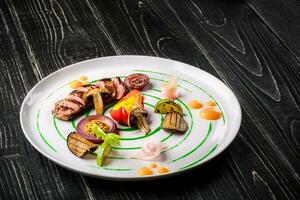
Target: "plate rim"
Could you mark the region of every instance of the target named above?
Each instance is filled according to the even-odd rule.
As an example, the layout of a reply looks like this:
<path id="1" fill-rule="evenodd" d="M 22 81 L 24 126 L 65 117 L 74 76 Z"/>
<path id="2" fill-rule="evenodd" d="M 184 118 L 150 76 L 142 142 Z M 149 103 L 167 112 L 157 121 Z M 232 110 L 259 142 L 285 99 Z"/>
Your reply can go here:
<path id="1" fill-rule="evenodd" d="M 107 180 L 124 181 L 139 181 L 160 179 L 182 174 L 195 169 L 205 164 L 211 160 L 218 156 L 228 148 L 236 137 L 238 133 L 241 126 L 242 116 L 242 112 L 240 104 L 236 96 L 232 90 L 221 80 L 213 75 L 201 69 L 189 64 L 175 60 L 161 57 L 148 56 L 142 55 L 117 55 L 113 56 L 107 56 L 94 58 L 85 60 L 68 65 L 51 73 L 39 81 L 32 87 L 23 100 L 20 110 L 19 115 L 22 131 L 26 138 L 35 149 L 44 156 L 55 163 L 64 168 L 69 170 L 86 176 L 98 178 Z M 28 99 L 39 84 L 46 81 L 50 78 L 55 75 L 71 68 L 76 65 L 78 65 L 95 60 L 113 59 L 124 58 L 124 57 L 139 58 L 139 59 L 144 57 L 150 59 L 165 60 L 169 62 L 176 62 L 185 65 L 194 69 L 198 70 L 214 79 L 226 87 L 230 92 L 237 107 L 237 111 L 238 121 L 235 121 L 236 130 L 231 130 L 231 134 L 232 136 L 228 142 L 202 162 L 192 167 L 178 171 L 171 172 L 166 174 L 162 174 L 154 176 L 127 177 L 106 176 L 100 175 L 102 174 L 97 175 L 90 173 L 74 169 L 66 165 L 40 148 L 31 139 L 26 131 L 23 121 L 22 115 L 24 115 L 24 110 Z"/>

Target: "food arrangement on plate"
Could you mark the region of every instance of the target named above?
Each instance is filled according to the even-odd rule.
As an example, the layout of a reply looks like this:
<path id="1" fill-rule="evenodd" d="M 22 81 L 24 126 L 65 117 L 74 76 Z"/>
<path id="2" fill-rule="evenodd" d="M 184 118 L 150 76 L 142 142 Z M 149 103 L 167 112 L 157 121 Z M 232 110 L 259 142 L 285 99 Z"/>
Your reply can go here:
<path id="1" fill-rule="evenodd" d="M 76 131 L 69 133 L 67 140 L 67 148 L 76 156 L 82 158 L 91 153 L 96 155 L 96 162 L 99 167 L 105 165 L 105 160 L 111 153 L 113 147 L 117 147 L 120 143 L 120 138 L 118 124 L 123 126 L 132 127 L 136 127 L 140 130 L 141 134 L 149 134 L 151 130 L 149 124 L 149 118 L 154 115 L 160 114 L 164 116 L 163 120 L 160 127 L 167 132 L 180 134 L 184 135 L 188 129 L 188 125 L 185 119 L 185 114 L 181 106 L 174 101 L 181 95 L 177 85 L 177 79 L 174 75 L 169 81 L 161 84 L 161 95 L 162 99 L 157 102 L 152 111 L 149 111 L 144 108 L 144 97 L 141 91 L 150 83 L 150 78 L 145 74 L 139 73 L 135 73 L 127 76 L 123 80 L 119 77 L 100 79 L 93 83 L 87 81 L 87 78 L 82 76 L 78 80 L 72 81 L 69 85 L 74 90 L 64 98 L 55 103 L 52 113 L 56 118 L 64 121 L 68 121 L 80 116 L 86 111 L 93 108 L 95 109 L 96 115 L 87 116 L 80 120 L 76 127 Z M 129 158 L 152 162 L 149 167 L 141 167 L 138 172 L 141 176 L 154 174 L 151 168 L 157 168 L 157 173 L 162 174 L 170 171 L 166 166 L 158 166 L 153 162 L 162 159 L 161 152 L 167 147 L 159 141 L 151 140 L 146 140 L 141 149 L 129 155 Z M 222 115 L 220 111 L 215 108 L 216 103 L 213 101 L 206 102 L 206 107 L 202 109 L 203 105 L 199 100 L 191 100 L 187 105 L 192 109 L 201 109 L 199 116 L 206 120 L 216 120 L 220 119 Z M 113 105 L 108 116 L 103 114 L 104 108 L 109 105 Z"/>

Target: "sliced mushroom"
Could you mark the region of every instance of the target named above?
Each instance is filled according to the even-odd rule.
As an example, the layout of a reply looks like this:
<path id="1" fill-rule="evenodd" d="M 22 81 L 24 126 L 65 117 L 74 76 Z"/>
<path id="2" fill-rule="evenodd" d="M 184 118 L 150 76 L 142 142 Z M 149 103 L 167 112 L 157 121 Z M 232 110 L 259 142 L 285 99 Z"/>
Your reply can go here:
<path id="1" fill-rule="evenodd" d="M 100 79 L 95 85 L 100 88 L 104 88 L 108 90 L 109 92 L 109 94 L 105 94 L 105 96 L 103 93 L 103 98 L 105 103 L 111 103 L 113 101 L 116 94 L 116 89 L 114 84 L 111 78 L 103 78 L 105 79 Z"/>
<path id="2" fill-rule="evenodd" d="M 101 115 L 103 111 L 104 103 L 103 105 L 103 100 L 101 94 L 101 93 L 96 92 L 94 93 L 93 94 L 93 99 L 95 110 L 97 115 Z"/>
<path id="3" fill-rule="evenodd" d="M 95 151 L 98 145 L 91 142 L 84 138 L 80 135 L 75 132 L 72 132 L 68 135 L 67 140 L 67 145 L 69 149 L 74 155 L 78 157 L 82 157 L 93 151 Z"/>
<path id="4" fill-rule="evenodd" d="M 174 132 L 185 132 L 188 128 L 188 126 L 186 122 L 181 115 L 177 112 L 172 112 L 167 114 L 163 122 L 162 128 L 167 131 Z"/>
<path id="5" fill-rule="evenodd" d="M 82 97 L 84 101 L 85 99 L 85 102 L 88 98 L 92 97 L 94 93 L 108 94 L 110 93 L 106 88 L 100 87 L 99 88 L 95 88 L 86 92 L 87 93 L 84 93 Z"/>
<path id="6" fill-rule="evenodd" d="M 146 120 L 146 118 L 148 115 L 147 111 L 146 111 L 143 109 L 139 108 L 135 108 L 130 112 L 129 121 L 129 126 L 138 126 L 138 127 L 144 134 L 148 134 L 151 130 Z"/>
<path id="7" fill-rule="evenodd" d="M 103 111 L 104 104 L 103 103 L 102 95 L 107 95 L 111 93 L 105 88 L 101 87 L 100 88 L 96 88 L 92 90 L 91 90 L 83 95 L 83 99 L 86 101 L 88 98 L 92 96 L 93 97 L 94 107 L 95 105 L 96 114 L 101 115 Z"/>

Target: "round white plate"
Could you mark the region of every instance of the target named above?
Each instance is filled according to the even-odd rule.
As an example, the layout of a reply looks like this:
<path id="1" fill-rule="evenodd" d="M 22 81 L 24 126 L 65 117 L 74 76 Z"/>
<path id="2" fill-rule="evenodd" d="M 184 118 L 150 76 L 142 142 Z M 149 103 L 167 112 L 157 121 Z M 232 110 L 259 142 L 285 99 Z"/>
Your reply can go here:
<path id="1" fill-rule="evenodd" d="M 57 71 L 48 76 L 41 81 L 28 93 L 21 107 L 20 116 L 21 125 L 25 135 L 32 145 L 42 154 L 58 164 L 73 171 L 86 175 L 108 179 L 123 180 L 136 180 L 160 178 L 176 174 L 196 167 L 211 159 L 222 152 L 234 139 L 239 129 L 241 121 L 241 109 L 236 97 L 231 90 L 218 79 L 204 71 L 180 62 L 161 58 L 142 56 L 114 56 L 93 59 L 74 64 Z M 150 85 L 142 91 L 145 96 L 145 108 L 149 113 L 150 125 L 152 132 L 145 136 L 139 131 L 121 127 L 121 145 L 113 150 L 103 167 L 97 167 L 95 156 L 91 155 L 84 159 L 74 156 L 68 149 L 66 143 L 66 137 L 74 128 L 78 120 L 67 122 L 54 118 L 51 113 L 55 102 L 63 98 L 73 90 L 67 85 L 70 81 L 75 80 L 84 75 L 88 77 L 90 81 L 102 78 L 119 76 L 123 78 L 127 75 L 138 72 L 145 73 L 150 77 Z M 178 89 L 180 96 L 177 101 L 182 107 L 184 111 L 184 117 L 188 124 L 189 128 L 185 134 L 170 134 L 160 128 L 161 115 L 153 113 L 153 106 L 162 96 L 160 90 L 161 85 L 171 77 L 169 76 L 178 76 Z M 147 139 L 159 140 L 168 147 L 163 153 L 165 160 L 156 163 L 160 166 L 165 166 L 169 168 L 170 172 L 166 174 L 159 174 L 153 169 L 154 174 L 149 176 L 138 176 L 138 168 L 145 166 L 149 166 L 150 162 L 130 159 L 131 154 L 139 150 L 143 143 Z M 200 110 L 189 109 L 187 103 L 195 98 L 204 104 L 211 99 L 217 102 L 216 108 L 222 112 L 222 118 L 215 121 L 208 121 L 199 117 Z M 110 115 L 107 108 L 106 115 Z M 87 114 L 93 114 L 93 110 Z"/>

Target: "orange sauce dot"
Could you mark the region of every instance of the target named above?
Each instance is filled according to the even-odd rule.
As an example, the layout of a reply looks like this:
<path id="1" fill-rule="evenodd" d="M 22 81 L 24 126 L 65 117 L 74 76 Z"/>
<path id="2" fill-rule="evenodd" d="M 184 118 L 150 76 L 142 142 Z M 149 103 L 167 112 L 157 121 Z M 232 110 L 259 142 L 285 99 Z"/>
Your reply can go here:
<path id="1" fill-rule="evenodd" d="M 188 104 L 189 107 L 193 109 L 200 109 L 203 105 L 197 100 L 191 100 Z"/>
<path id="2" fill-rule="evenodd" d="M 85 76 L 80 76 L 79 79 L 81 81 L 86 81 L 88 78 Z"/>
<path id="3" fill-rule="evenodd" d="M 164 166 L 161 166 L 157 168 L 157 172 L 161 174 L 169 172 L 169 169 L 168 168 Z"/>
<path id="4" fill-rule="evenodd" d="M 220 118 L 221 118 L 221 112 L 213 108 L 209 107 L 207 108 L 205 108 L 200 111 L 200 117 L 204 118 L 202 119 L 211 120 L 216 120 Z"/>
<path id="5" fill-rule="evenodd" d="M 139 175 L 142 176 L 152 175 L 153 173 L 153 171 L 148 167 L 141 167 L 138 171 Z"/>
<path id="6" fill-rule="evenodd" d="M 81 82 L 77 80 L 74 80 L 70 82 L 69 85 L 71 88 L 75 89 L 83 85 L 82 84 Z"/>
<path id="7" fill-rule="evenodd" d="M 157 166 L 157 164 L 155 163 L 151 163 L 150 166 L 152 168 L 156 168 Z"/>
<path id="8" fill-rule="evenodd" d="M 208 106 L 215 106 L 216 105 L 215 101 L 207 101 L 206 104 Z"/>

